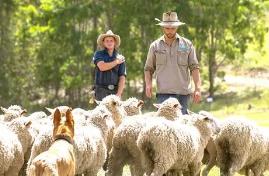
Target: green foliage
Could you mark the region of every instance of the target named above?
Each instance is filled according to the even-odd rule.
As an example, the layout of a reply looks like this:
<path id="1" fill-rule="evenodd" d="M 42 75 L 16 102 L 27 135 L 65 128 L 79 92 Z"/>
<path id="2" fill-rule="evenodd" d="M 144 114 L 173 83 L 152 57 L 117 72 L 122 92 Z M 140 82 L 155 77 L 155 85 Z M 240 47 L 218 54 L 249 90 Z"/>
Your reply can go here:
<path id="1" fill-rule="evenodd" d="M 134 1 L 112 0 L 103 1 L 85 0 L 68 1 L 60 0 L 21 1 L 15 0 L 10 1 L 4 0 L 0 2 L 0 63 L 2 67 L 0 71 L 0 104 L 7 105 L 14 103 L 22 104 L 28 108 L 44 105 L 54 106 L 60 103 L 75 106 L 88 106 L 88 92 L 93 82 L 93 65 L 91 61 L 94 52 L 97 48 L 96 41 L 99 34 L 111 29 L 121 36 L 122 44 L 119 50 L 126 58 L 128 72 L 126 97 L 133 96 L 144 99 L 144 90 L 130 84 L 139 82 L 143 84 L 143 69 L 150 43 L 162 35 L 162 29 L 156 25 L 154 18 L 161 18 L 164 11 L 174 10 L 178 12 L 180 20 L 188 24 L 179 28 L 179 34 L 192 40 L 196 48 L 198 58 L 201 63 L 203 70 L 201 70 L 205 87 L 214 93 L 218 87 L 213 78 L 217 77 L 219 68 L 223 65 L 233 63 L 242 64 L 245 52 L 250 48 L 263 48 L 265 30 L 264 19 L 264 10 L 269 7 L 261 0 L 238 0 L 218 1 L 214 0 L 186 1 L 182 0 L 178 1 L 168 0 L 162 3 L 156 0 L 145 1 L 141 0 Z M 254 43 L 252 47 L 249 43 Z"/>

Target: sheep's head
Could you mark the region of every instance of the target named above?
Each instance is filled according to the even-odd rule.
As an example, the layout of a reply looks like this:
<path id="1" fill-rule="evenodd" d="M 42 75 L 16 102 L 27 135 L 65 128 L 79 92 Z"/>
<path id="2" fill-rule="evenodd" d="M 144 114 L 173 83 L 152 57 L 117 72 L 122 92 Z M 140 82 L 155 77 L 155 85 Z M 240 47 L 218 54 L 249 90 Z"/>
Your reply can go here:
<path id="1" fill-rule="evenodd" d="M 138 100 L 137 98 L 131 97 L 124 101 L 122 105 L 128 116 L 131 116 L 141 114 L 141 109 L 144 103 L 142 100 Z"/>
<path id="2" fill-rule="evenodd" d="M 210 113 L 206 111 L 199 111 L 199 112 L 198 114 L 209 119 L 210 120 L 212 129 L 214 134 L 215 134 L 219 133 L 220 129 L 220 123 L 217 118 L 216 118 Z"/>
<path id="3" fill-rule="evenodd" d="M 6 109 L 7 108 L 1 107 L 1 109 L 4 113 L 4 119 L 2 120 L 7 121 L 11 121 L 16 118 L 20 117 L 26 114 L 27 112 L 27 110 L 22 108 L 21 106 L 15 105 L 11 105 L 10 107 Z"/>
<path id="4" fill-rule="evenodd" d="M 122 113 L 121 111 L 123 110 L 122 106 L 122 102 L 118 96 L 114 95 L 109 95 L 105 97 L 101 100 L 103 101 L 95 101 L 100 105 L 104 105 L 112 114 L 121 112 Z"/>
<path id="5" fill-rule="evenodd" d="M 158 108 L 157 114 L 160 116 L 163 116 L 168 119 L 173 120 L 177 117 L 181 115 L 182 115 L 181 110 L 182 107 L 181 106 L 179 102 L 176 98 L 171 97 L 169 98 L 160 104 L 154 104 L 155 107 Z"/>
<path id="6" fill-rule="evenodd" d="M 65 139 L 70 142 L 71 142 L 74 136 L 74 122 L 72 112 L 71 113 L 72 109 L 70 108 L 68 109 L 64 115 L 63 116 L 58 108 L 57 107 L 53 115 L 53 121 L 54 127 L 53 132 L 53 136 L 55 140 L 58 139 Z"/>

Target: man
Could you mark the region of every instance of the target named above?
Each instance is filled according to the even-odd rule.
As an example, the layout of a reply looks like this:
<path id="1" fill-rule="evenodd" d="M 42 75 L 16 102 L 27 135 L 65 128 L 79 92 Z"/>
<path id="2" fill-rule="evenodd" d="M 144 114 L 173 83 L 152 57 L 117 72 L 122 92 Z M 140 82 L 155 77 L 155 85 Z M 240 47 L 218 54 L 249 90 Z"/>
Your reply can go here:
<path id="1" fill-rule="evenodd" d="M 157 86 L 157 93 L 156 95 L 158 103 L 160 103 L 170 97 L 174 97 L 178 99 L 182 106 L 182 113 L 187 115 L 188 102 L 192 93 L 193 93 L 193 101 L 197 104 L 201 99 L 201 82 L 200 78 L 199 65 L 196 55 L 194 47 L 191 42 L 187 39 L 182 37 L 177 34 L 177 30 L 178 26 L 185 24 L 181 22 L 178 19 L 176 12 L 167 12 L 163 14 L 163 21 L 156 19 L 160 22 L 156 25 L 162 26 L 164 35 L 158 39 L 153 42 L 150 46 L 147 57 L 146 63 L 144 69 L 145 73 L 146 93 L 147 97 L 151 98 L 152 94 L 152 76 L 155 71 Z M 192 76 L 195 88 L 193 92 L 192 92 L 190 77 Z"/>
<path id="2" fill-rule="evenodd" d="M 102 49 L 95 52 L 93 59 L 95 66 L 96 64 L 95 75 L 95 99 L 100 101 L 106 96 L 111 94 L 115 94 L 120 97 L 121 97 L 124 89 L 125 83 L 126 70 L 125 65 L 125 59 L 122 55 L 118 54 L 118 49 L 120 45 L 120 37 L 110 30 L 103 34 L 98 37 L 97 41 L 98 47 Z"/>

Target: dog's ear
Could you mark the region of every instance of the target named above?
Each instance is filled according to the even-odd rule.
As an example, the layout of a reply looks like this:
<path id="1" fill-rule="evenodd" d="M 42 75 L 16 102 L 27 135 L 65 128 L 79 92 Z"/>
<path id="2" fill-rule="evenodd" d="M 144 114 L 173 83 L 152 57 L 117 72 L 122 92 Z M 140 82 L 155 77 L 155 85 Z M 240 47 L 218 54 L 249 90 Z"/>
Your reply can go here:
<path id="1" fill-rule="evenodd" d="M 74 122 L 72 112 L 71 113 L 72 109 L 70 107 L 66 112 L 66 122 L 70 124 L 72 124 Z"/>
<path id="2" fill-rule="evenodd" d="M 61 119 L 61 114 L 58 108 L 56 108 L 56 109 L 53 116 L 53 120 L 54 126 L 59 126 Z"/>

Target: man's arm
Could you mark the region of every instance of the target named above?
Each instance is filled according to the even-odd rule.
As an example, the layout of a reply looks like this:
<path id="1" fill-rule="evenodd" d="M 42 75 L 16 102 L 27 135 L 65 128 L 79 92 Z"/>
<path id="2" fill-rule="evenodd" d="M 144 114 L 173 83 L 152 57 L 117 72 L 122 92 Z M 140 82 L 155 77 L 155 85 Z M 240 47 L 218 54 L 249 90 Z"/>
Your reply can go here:
<path id="1" fill-rule="evenodd" d="M 97 63 L 97 67 L 101 70 L 99 71 L 105 71 L 110 70 L 117 65 L 118 65 L 124 62 L 125 60 L 120 58 L 116 58 L 115 60 L 111 62 L 107 62 L 107 63 L 103 61 L 100 61 Z"/>
<path id="2" fill-rule="evenodd" d="M 125 87 L 125 81 L 126 79 L 124 75 L 123 75 L 119 77 L 118 89 L 116 95 L 120 97 L 121 97 L 122 94 Z"/>
<path id="3" fill-rule="evenodd" d="M 152 75 L 151 71 L 147 70 L 145 72 L 144 70 L 145 77 L 146 91 L 146 96 L 150 98 L 151 98 L 152 94 Z"/>
<path id="4" fill-rule="evenodd" d="M 201 82 L 199 69 L 197 68 L 198 69 L 193 69 L 191 73 L 192 73 L 192 77 L 194 82 L 195 88 L 193 95 L 193 100 L 195 103 L 199 103 L 201 99 Z"/>

